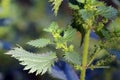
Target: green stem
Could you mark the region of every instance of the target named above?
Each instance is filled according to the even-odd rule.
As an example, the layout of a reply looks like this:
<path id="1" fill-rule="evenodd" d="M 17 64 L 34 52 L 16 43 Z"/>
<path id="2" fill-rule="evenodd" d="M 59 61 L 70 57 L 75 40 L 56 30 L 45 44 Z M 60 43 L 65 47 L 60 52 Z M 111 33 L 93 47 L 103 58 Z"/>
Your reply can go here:
<path id="1" fill-rule="evenodd" d="M 91 30 L 89 28 L 86 32 L 84 39 L 84 47 L 83 51 L 82 64 L 82 68 L 80 78 L 80 80 L 85 80 L 86 71 L 87 65 L 88 52 L 89 46 L 89 39 Z"/>

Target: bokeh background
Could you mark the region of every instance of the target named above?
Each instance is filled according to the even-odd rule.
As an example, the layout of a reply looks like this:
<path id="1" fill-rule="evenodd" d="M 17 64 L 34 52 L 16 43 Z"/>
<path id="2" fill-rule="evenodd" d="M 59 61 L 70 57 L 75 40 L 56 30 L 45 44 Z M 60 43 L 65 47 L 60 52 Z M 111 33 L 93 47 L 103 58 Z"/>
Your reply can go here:
<path id="1" fill-rule="evenodd" d="M 23 47 L 27 50 L 34 52 L 38 51 L 37 50 L 37 49 L 26 45 L 26 41 L 27 42 L 31 40 L 39 38 L 45 36 L 49 36 L 43 30 L 43 28 L 48 27 L 51 22 L 54 21 L 58 22 L 59 25 L 64 27 L 65 26 L 69 24 L 72 18 L 71 16 L 72 12 L 68 6 L 67 1 L 69 0 L 63 0 L 63 2 L 58 13 L 58 15 L 56 18 L 53 13 L 51 4 L 47 1 L 49 0 L 0 0 L 0 80 L 61 80 L 56 77 L 63 79 L 64 80 L 77 80 L 79 79 L 75 76 L 78 75 L 79 75 L 79 71 L 74 72 L 70 65 L 69 66 L 66 62 L 60 61 L 54 65 L 53 69 L 54 69 L 51 77 L 51 75 L 47 73 L 41 76 L 40 75 L 36 76 L 35 76 L 34 72 L 33 74 L 28 74 L 28 71 L 23 71 L 24 66 L 21 66 L 17 60 L 9 56 L 4 54 L 4 53 L 13 48 L 18 44 Z M 110 64 L 112 68 L 108 69 L 98 69 L 93 71 L 89 70 L 87 70 L 87 75 L 86 80 L 120 80 L 120 62 L 117 60 Z M 119 10 L 120 10 L 120 4 L 119 0 L 100 0 L 103 1 L 108 5 L 110 5 L 114 7 Z M 96 36 L 93 32 L 91 35 L 92 38 L 96 39 Z M 41 51 L 46 51 L 44 50 L 38 50 Z M 70 78 L 72 76 L 75 78 Z M 75 40 L 78 41 L 80 40 Z M 63 77 L 66 76 L 65 78 Z"/>

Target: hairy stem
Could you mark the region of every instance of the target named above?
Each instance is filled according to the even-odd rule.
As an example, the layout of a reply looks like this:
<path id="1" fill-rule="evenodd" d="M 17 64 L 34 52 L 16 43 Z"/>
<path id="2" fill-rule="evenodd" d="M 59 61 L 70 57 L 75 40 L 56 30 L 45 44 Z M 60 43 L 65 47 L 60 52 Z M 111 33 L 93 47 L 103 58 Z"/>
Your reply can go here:
<path id="1" fill-rule="evenodd" d="M 85 34 L 84 41 L 84 47 L 83 51 L 82 64 L 82 68 L 80 78 L 80 80 L 85 80 L 86 71 L 87 65 L 88 52 L 89 44 L 89 39 L 91 30 L 89 29 L 88 29 Z"/>

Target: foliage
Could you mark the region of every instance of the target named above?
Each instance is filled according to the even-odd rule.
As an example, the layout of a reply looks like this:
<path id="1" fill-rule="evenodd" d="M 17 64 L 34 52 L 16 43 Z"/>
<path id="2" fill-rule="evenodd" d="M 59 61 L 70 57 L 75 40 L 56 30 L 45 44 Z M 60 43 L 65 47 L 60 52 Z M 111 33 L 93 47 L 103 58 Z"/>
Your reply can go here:
<path id="1" fill-rule="evenodd" d="M 116 18 L 117 14 L 118 13 L 116 9 L 110 6 L 106 6 L 105 3 L 97 0 L 74 0 L 76 1 L 69 0 L 69 6 L 73 11 L 73 18 L 70 25 L 67 26 L 63 28 L 60 28 L 56 22 L 52 22 L 49 27 L 43 30 L 51 34 L 52 38 L 42 38 L 34 40 L 31 41 L 26 44 L 28 44 L 34 47 L 39 48 L 48 47 L 48 45 L 55 47 L 54 52 L 52 51 L 48 51 L 48 53 L 44 54 L 37 54 L 26 51 L 20 47 L 21 48 L 15 48 L 7 53 L 11 55 L 20 61 L 22 61 L 21 65 L 26 65 L 25 69 L 30 69 L 31 74 L 32 73 L 36 71 L 37 73 L 35 74 L 39 74 L 39 73 L 43 74 L 51 68 L 54 64 L 54 62 L 61 59 L 66 61 L 76 67 L 75 68 L 75 69 L 79 69 L 81 71 L 80 80 L 84 80 L 85 78 L 86 69 L 91 68 L 89 69 L 102 68 L 109 68 L 107 65 L 114 60 L 113 54 L 114 55 L 119 59 L 119 53 L 118 49 L 114 49 L 117 44 L 118 41 L 119 43 L 119 36 L 120 38 L 119 31 L 119 30 L 113 27 L 114 23 L 116 24 L 117 23 L 113 21 L 106 29 L 106 24 L 111 20 Z M 48 1 L 52 2 L 53 8 L 55 15 L 57 15 L 58 10 L 63 0 L 50 0 Z M 90 35 L 91 31 L 94 31 L 100 38 L 91 48 L 90 41 Z M 77 34 L 75 33 L 80 32 L 82 36 L 82 38 L 80 42 L 80 46 L 75 46 L 73 43 L 74 38 Z M 95 59 L 99 59 L 98 60 L 95 65 L 93 62 Z M 78 51 L 75 49 L 76 47 L 80 49 L 80 51 Z M 60 50 L 61 52 L 60 54 L 57 50 Z M 114 29 L 115 30 L 111 29 L 112 28 L 114 28 Z M 111 44 L 111 42 L 113 43 L 115 44 Z M 98 55 L 102 55 L 102 57 L 100 56 Z"/>
<path id="2" fill-rule="evenodd" d="M 49 52 L 42 54 L 37 54 L 26 51 L 22 48 L 20 47 L 16 47 L 18 48 L 15 48 L 12 50 L 6 53 L 13 56 L 11 57 L 14 57 L 20 61 L 22 62 L 19 64 L 24 65 L 25 65 L 24 71 L 25 70 L 26 70 L 30 69 L 29 73 L 37 72 L 36 73 L 36 75 L 42 73 L 40 74 L 44 74 L 46 71 L 50 70 L 51 66 L 53 66 L 53 64 L 56 58 L 56 54 L 53 52 Z"/>
<path id="3" fill-rule="evenodd" d="M 72 62 L 74 64 L 81 65 L 81 63 L 80 60 L 81 62 L 80 55 L 79 54 L 75 52 L 70 52 L 72 53 L 68 52 L 66 53 L 65 54 L 64 58 L 70 62 Z"/>
<path id="4" fill-rule="evenodd" d="M 54 12 L 57 17 L 58 10 L 63 0 L 49 0 L 49 2 L 52 2 Z"/>
<path id="5" fill-rule="evenodd" d="M 80 58 L 78 54 L 73 52 L 74 47 L 73 45 L 69 45 L 69 47 L 67 43 L 71 41 L 72 41 L 72 39 L 76 32 L 76 30 L 69 27 L 63 30 L 64 29 L 59 29 L 57 23 L 53 22 L 54 23 L 51 23 L 50 27 L 46 29 L 43 29 L 46 31 L 52 33 L 53 39 L 55 40 L 53 40 L 42 38 L 34 40 L 31 41 L 26 44 L 28 44 L 32 46 L 37 48 L 41 48 L 45 47 L 49 44 L 57 46 L 56 47 L 56 49 L 63 49 L 61 50 L 65 52 L 64 58 L 69 61 L 75 64 L 80 64 Z M 25 69 L 23 70 L 27 70 L 30 69 L 29 73 L 32 73 L 36 71 L 36 74 L 40 74 L 39 73 L 43 74 L 48 70 L 49 70 L 54 63 L 57 59 L 56 53 L 51 51 L 52 52 L 49 52 L 45 54 L 37 54 L 26 51 L 22 48 L 17 47 L 12 50 L 6 53 L 13 56 L 11 57 L 14 57 L 20 61 L 22 61 L 21 64 L 22 65 L 26 65 Z M 62 35 L 61 32 L 64 32 Z M 72 54 L 73 55 L 68 55 L 68 54 Z M 73 57 L 76 56 L 76 58 Z"/>
<path id="6" fill-rule="evenodd" d="M 41 39 L 33 40 L 27 43 L 28 44 L 35 47 L 39 47 L 39 48 L 47 46 L 50 42 L 50 40 L 48 39 L 43 39 L 45 38 Z"/>

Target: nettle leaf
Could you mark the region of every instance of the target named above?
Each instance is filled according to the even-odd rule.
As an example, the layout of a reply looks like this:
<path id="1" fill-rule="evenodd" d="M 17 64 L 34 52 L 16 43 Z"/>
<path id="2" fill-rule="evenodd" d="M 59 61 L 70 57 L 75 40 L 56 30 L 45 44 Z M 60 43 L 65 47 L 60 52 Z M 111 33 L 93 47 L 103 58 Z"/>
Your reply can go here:
<path id="1" fill-rule="evenodd" d="M 72 41 L 76 33 L 76 29 L 74 29 L 70 26 L 66 29 L 65 29 L 63 37 L 61 39 L 64 41 Z"/>
<path id="2" fill-rule="evenodd" d="M 83 3 L 86 1 L 84 0 L 77 0 L 78 2 Z"/>
<path id="3" fill-rule="evenodd" d="M 63 0 L 50 0 L 48 1 L 52 2 L 53 8 L 55 15 L 56 16 L 57 16 L 58 10 Z"/>
<path id="4" fill-rule="evenodd" d="M 43 74 L 52 68 L 50 67 L 53 66 L 54 62 L 56 59 L 57 58 L 56 53 L 53 52 L 49 52 L 45 54 L 35 54 L 27 51 L 20 47 L 21 48 L 16 47 L 18 48 L 13 48 L 15 49 L 11 50 L 5 54 L 12 55 L 12 57 L 13 57 L 19 60 L 20 61 L 22 62 L 20 64 L 25 66 L 24 70 L 29 70 L 30 69 L 29 73 L 37 72 L 36 73 L 36 75 L 41 74 L 39 73 Z"/>
<path id="5" fill-rule="evenodd" d="M 120 37 L 111 37 L 102 43 L 105 48 L 114 49 L 118 49 L 119 51 L 120 47 L 120 44 L 119 46 L 120 42 Z"/>
<path id="6" fill-rule="evenodd" d="M 115 20 L 111 22 L 109 26 L 106 28 L 111 32 L 116 33 L 120 33 L 120 18 L 116 18 Z"/>
<path id="7" fill-rule="evenodd" d="M 62 36 L 58 39 L 58 43 L 63 43 L 68 41 L 72 41 L 74 38 L 76 33 L 76 29 L 73 29 L 73 28 L 69 26 L 69 27 L 66 28 L 62 31 L 61 31 L 60 35 Z"/>
<path id="8" fill-rule="evenodd" d="M 102 29 L 101 28 L 101 32 L 103 36 L 107 39 L 110 39 L 110 36 L 108 30 Z"/>
<path id="9" fill-rule="evenodd" d="M 76 64 L 80 65 L 81 63 L 81 58 L 79 54 L 75 52 L 66 52 L 64 56 L 64 58 L 69 62 L 73 62 L 71 63 Z"/>
<path id="10" fill-rule="evenodd" d="M 59 26 L 58 25 L 56 22 L 52 22 L 49 27 L 50 28 L 45 28 L 44 31 L 48 32 L 52 32 L 58 29 Z"/>
<path id="11" fill-rule="evenodd" d="M 77 5 L 75 5 L 71 3 L 69 3 L 69 7 L 74 10 L 78 10 L 79 8 L 79 6 Z"/>
<path id="12" fill-rule="evenodd" d="M 33 40 L 29 42 L 26 43 L 32 46 L 37 47 L 39 48 L 44 47 L 51 43 L 49 39 L 46 39 L 43 38 L 39 39 Z"/>
<path id="13" fill-rule="evenodd" d="M 98 14 L 108 19 L 114 18 L 117 14 L 117 10 L 114 8 L 110 6 L 109 7 L 105 6 L 101 6 L 97 7 L 97 14 Z"/>
<path id="14" fill-rule="evenodd" d="M 79 12 L 81 16 L 84 20 L 86 20 L 94 16 L 94 11 L 89 10 L 81 9 Z"/>

